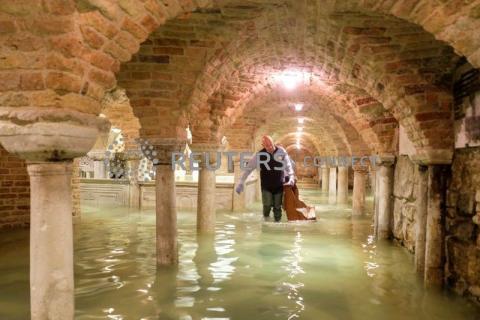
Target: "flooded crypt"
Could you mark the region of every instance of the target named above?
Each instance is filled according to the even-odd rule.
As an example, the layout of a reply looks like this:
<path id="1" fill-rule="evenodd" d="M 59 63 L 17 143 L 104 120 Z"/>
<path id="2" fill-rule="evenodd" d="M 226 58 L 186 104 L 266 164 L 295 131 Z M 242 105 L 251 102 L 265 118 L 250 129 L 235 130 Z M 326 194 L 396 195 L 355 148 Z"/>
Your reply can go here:
<path id="1" fill-rule="evenodd" d="M 480 1 L 436 0 L 400 1 L 316 0 L 0 0 L 0 320 L 146 319 L 347 319 L 480 319 Z"/>

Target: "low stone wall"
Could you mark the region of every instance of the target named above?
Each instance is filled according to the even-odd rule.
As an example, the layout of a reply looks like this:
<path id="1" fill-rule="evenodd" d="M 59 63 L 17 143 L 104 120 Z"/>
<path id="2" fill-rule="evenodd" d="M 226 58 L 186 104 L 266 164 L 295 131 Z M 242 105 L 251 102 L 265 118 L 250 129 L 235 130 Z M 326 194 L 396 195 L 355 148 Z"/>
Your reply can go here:
<path id="1" fill-rule="evenodd" d="M 80 196 L 82 205 L 97 206 L 107 206 L 120 207 L 129 205 L 130 191 L 129 181 L 125 180 L 99 179 L 80 179 Z M 182 181 L 176 183 L 176 200 L 178 209 L 188 210 L 192 210 L 196 209 L 197 201 L 197 182 Z M 233 197 L 234 187 L 233 183 L 225 182 L 217 182 L 216 193 L 216 207 L 221 210 L 232 210 Z M 140 209 L 155 208 L 155 182 L 144 182 L 140 184 Z M 245 192 L 245 199 L 247 206 L 255 201 L 256 191 L 256 180 L 250 180 L 246 183 Z"/>
<path id="2" fill-rule="evenodd" d="M 447 283 L 457 292 L 470 298 L 480 304 L 480 230 L 479 226 L 480 216 L 480 147 L 461 149 L 456 150 L 452 168 L 452 176 L 447 195 L 446 240 L 446 255 L 447 259 L 446 270 Z"/>
<path id="3" fill-rule="evenodd" d="M 416 208 L 418 177 L 418 171 L 414 163 L 410 160 L 408 156 L 399 156 L 396 161 L 394 173 L 393 208 L 393 218 L 392 225 L 393 235 L 396 241 L 406 247 L 409 251 L 413 253 L 415 249 L 415 226 Z"/>
<path id="4" fill-rule="evenodd" d="M 80 201 L 82 205 L 93 206 L 97 207 L 102 206 L 120 207 L 129 205 L 129 180 L 100 179 L 80 179 Z"/>
<path id="5" fill-rule="evenodd" d="M 193 182 L 176 182 L 176 203 L 178 209 L 188 210 L 192 210 L 196 209 L 197 201 L 197 183 Z M 216 190 L 216 207 L 219 209 L 231 210 L 232 206 L 232 191 L 233 185 L 230 183 L 217 183 Z M 149 182 L 147 183 L 142 183 L 140 195 L 141 195 L 140 203 L 142 209 L 151 208 L 155 207 L 155 182 Z"/>
<path id="6" fill-rule="evenodd" d="M 26 168 L 26 162 L 9 153 L 0 145 L 0 228 L 21 227 L 25 227 L 29 225 L 30 211 L 30 198 L 29 177 Z"/>

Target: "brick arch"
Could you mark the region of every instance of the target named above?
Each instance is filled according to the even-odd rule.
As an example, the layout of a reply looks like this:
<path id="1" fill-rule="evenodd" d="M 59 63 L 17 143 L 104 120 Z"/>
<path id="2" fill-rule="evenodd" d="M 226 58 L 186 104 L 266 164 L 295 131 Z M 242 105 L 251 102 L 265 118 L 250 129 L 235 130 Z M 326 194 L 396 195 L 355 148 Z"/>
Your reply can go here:
<path id="1" fill-rule="evenodd" d="M 305 123 L 303 126 L 304 129 L 300 136 L 299 140 L 302 141 L 305 139 L 313 144 L 318 153 L 325 152 L 325 146 L 327 150 L 336 154 L 351 154 L 351 146 L 347 140 L 344 133 L 343 128 L 338 125 L 331 115 L 325 113 L 324 119 L 313 120 L 307 113 Z M 257 126 L 255 131 L 257 135 L 269 134 L 276 140 L 288 137 L 292 141 L 296 141 L 298 135 L 296 131 L 297 125 L 297 117 L 290 115 L 288 116 L 276 114 L 273 111 L 256 119 Z M 320 124 L 318 120 L 322 122 Z"/>
<path id="2" fill-rule="evenodd" d="M 410 138 L 417 148 L 418 159 L 426 161 L 448 162 L 451 158 L 453 143 L 453 126 L 451 116 L 451 95 L 440 81 L 444 77 L 443 70 L 450 71 L 457 58 L 448 47 L 437 41 L 417 27 L 391 17 L 385 21 L 379 16 L 359 16 L 364 19 L 371 18 L 378 27 L 361 28 L 348 25 L 331 30 L 333 22 L 327 21 L 327 33 L 331 39 L 323 42 L 326 46 L 317 49 L 323 53 L 316 56 L 318 61 L 313 60 L 309 70 L 322 78 L 340 85 L 345 84 L 364 89 L 370 96 L 381 103 L 405 128 Z M 213 74 L 209 73 L 204 76 L 209 79 L 213 77 L 220 80 L 205 86 L 201 77 L 197 83 L 201 89 L 193 93 L 192 100 L 193 110 L 198 110 L 198 105 L 202 105 L 202 99 L 197 99 L 196 94 L 206 97 L 214 90 L 215 94 L 219 92 L 231 98 L 232 105 L 238 104 L 261 91 L 261 87 L 270 85 L 261 79 L 264 75 L 276 71 L 271 60 L 281 60 L 284 56 L 275 56 L 270 53 L 278 51 L 274 42 L 265 41 L 261 45 L 245 41 L 244 45 L 236 43 L 236 51 L 228 60 L 231 64 L 226 63 Z M 423 36 L 429 39 L 428 48 L 421 47 L 418 51 L 411 52 L 399 45 L 404 38 L 398 31 L 399 26 L 413 30 L 415 37 Z M 293 52 L 284 59 L 302 54 L 294 48 L 286 48 Z M 242 61 L 241 69 L 232 67 L 235 61 Z M 348 53 L 356 53 L 356 59 L 350 59 Z M 257 36 L 258 41 L 269 39 L 265 36 Z M 226 55 L 227 48 L 218 55 L 222 57 Z M 218 66 L 218 61 L 214 59 L 209 62 Z M 366 32 L 374 34 L 369 36 L 361 35 Z M 262 52 L 258 47 L 269 48 Z M 261 69 L 255 75 L 254 69 Z M 416 60 L 411 57 L 420 55 Z M 439 140 L 439 136 L 446 137 Z"/>
<path id="3" fill-rule="evenodd" d="M 264 7 L 260 4 L 237 7 L 235 1 L 222 5 L 207 0 L 187 1 L 171 0 L 162 2 L 151 0 L 142 2 L 132 1 L 113 2 L 100 0 L 92 2 L 59 1 L 19 1 L 2 7 L 2 51 L 3 69 L 8 71 L 2 72 L 1 105 L 14 107 L 23 106 L 44 106 L 73 109 L 97 115 L 101 107 L 99 103 L 105 91 L 115 87 L 115 75 L 121 62 L 129 61 L 132 54 L 139 50 L 139 44 L 167 20 L 185 20 L 194 15 L 193 11 L 211 13 L 224 11 L 242 16 L 249 10 L 251 16 L 258 16 L 260 8 L 271 13 L 273 8 L 279 7 L 286 10 L 301 3 L 286 1 L 269 2 Z M 480 53 L 478 41 L 470 31 L 479 28 L 478 9 L 479 1 L 461 2 L 451 0 L 440 4 L 433 0 L 413 1 L 338 1 L 309 3 L 314 8 L 307 7 L 308 11 L 318 11 L 330 16 L 341 13 L 350 12 L 389 14 L 421 26 L 437 38 L 446 42 L 471 62 L 476 67 L 480 67 Z M 404 120 L 402 112 L 396 113 L 421 151 L 428 152 L 428 148 L 445 148 L 443 142 L 436 145 L 427 127 L 433 127 L 431 122 L 421 125 L 416 122 L 430 121 L 448 123 L 440 118 L 446 115 L 442 112 L 428 112 Z M 410 93 L 427 89 L 424 99 L 438 100 L 440 105 L 449 103 L 447 98 L 421 81 L 410 86 L 399 101 L 402 106 L 418 105 L 418 98 L 410 97 Z M 390 104 L 383 100 L 383 94 L 373 92 L 384 87 L 388 92 L 386 77 L 382 83 L 369 83 L 369 92 L 388 108 Z M 339 77 L 354 84 L 363 83 L 364 79 L 360 76 L 361 80 Z M 246 25 L 255 28 L 255 23 L 248 17 Z M 367 28 L 351 29 L 364 35 Z M 372 69 L 359 70 L 360 75 L 367 75 Z M 350 71 L 356 70 L 355 64 Z"/>
<path id="4" fill-rule="evenodd" d="M 138 144 L 137 140 L 140 136 L 140 128 L 141 128 L 139 120 L 134 114 L 128 98 L 124 90 L 118 89 L 106 94 L 102 102 L 102 108 L 101 112 L 105 115 L 110 122 L 112 126 L 121 129 L 124 137 L 125 145 L 126 150 L 138 150 Z"/>
<path id="5" fill-rule="evenodd" d="M 336 156 L 340 154 L 341 150 L 337 144 L 327 135 L 322 137 L 319 137 L 307 132 L 302 137 L 300 145 L 307 149 L 314 154 L 319 155 L 329 155 Z M 291 132 L 285 133 L 280 132 L 275 140 L 286 147 L 292 145 L 296 145 L 296 134 Z"/>
<path id="6" fill-rule="evenodd" d="M 305 102 L 305 109 L 301 113 L 312 120 L 312 124 L 317 126 L 326 125 L 330 133 L 338 133 L 342 135 L 341 141 L 337 140 L 340 145 L 344 144 L 348 145 L 348 150 L 343 150 L 345 154 L 388 153 L 396 152 L 392 147 L 398 124 L 391 114 L 387 111 L 374 99 L 369 96 L 363 91 L 346 86 L 343 86 L 337 90 L 329 90 L 313 85 L 295 92 L 286 94 L 278 89 L 266 89 L 237 109 L 237 116 L 241 117 L 245 116 L 251 119 L 257 118 L 257 122 L 269 120 L 274 124 L 277 118 L 294 115 L 291 108 L 294 102 Z M 236 117 L 232 117 L 232 123 Z M 277 127 L 283 125 L 279 123 Z M 230 126 L 229 122 L 226 127 Z"/>

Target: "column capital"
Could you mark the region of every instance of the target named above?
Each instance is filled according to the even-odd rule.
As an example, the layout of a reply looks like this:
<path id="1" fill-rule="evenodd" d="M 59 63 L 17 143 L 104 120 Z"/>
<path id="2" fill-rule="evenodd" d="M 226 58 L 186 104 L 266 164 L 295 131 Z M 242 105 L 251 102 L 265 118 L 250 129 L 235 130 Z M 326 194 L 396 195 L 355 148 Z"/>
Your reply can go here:
<path id="1" fill-rule="evenodd" d="M 225 147 L 224 145 L 216 143 L 194 143 L 188 146 L 194 152 L 202 152 L 206 153 L 209 152 L 213 152 L 224 151 Z"/>
<path id="2" fill-rule="evenodd" d="M 96 161 L 103 161 L 106 157 L 106 152 L 103 150 L 91 150 L 91 151 L 87 153 L 87 156 L 93 160 Z"/>
<path id="3" fill-rule="evenodd" d="M 0 107 L 0 142 L 6 150 L 26 160 L 37 162 L 70 160 L 84 155 L 93 147 L 100 132 L 108 131 L 110 125 L 107 119 L 95 115 L 82 113 L 77 111 L 57 108 L 42 108 L 30 107 L 14 108 Z"/>
<path id="4" fill-rule="evenodd" d="M 132 150 L 126 150 L 125 153 L 125 160 L 131 161 L 134 160 L 141 160 L 143 157 L 143 153 L 141 149 L 139 147 L 138 149 Z"/>
<path id="5" fill-rule="evenodd" d="M 27 169 L 29 176 L 48 176 L 67 175 L 71 175 L 73 166 L 73 161 L 53 162 L 35 162 L 27 161 Z"/>
<path id="6" fill-rule="evenodd" d="M 173 153 L 183 153 L 186 145 L 186 140 L 174 138 L 150 138 L 146 139 L 140 139 L 141 146 L 141 150 L 144 156 L 153 162 L 154 165 L 171 165 Z"/>
<path id="7" fill-rule="evenodd" d="M 353 166 L 352 168 L 354 172 L 363 173 L 367 173 L 369 168 L 370 167 L 365 166 L 357 165 Z"/>
<path id="8" fill-rule="evenodd" d="M 420 150 L 415 154 L 409 156 L 412 161 L 413 162 L 420 165 L 443 165 L 447 164 L 447 165 L 452 163 L 453 155 L 453 149 L 442 149 L 438 150 L 432 149 L 424 149 L 426 148 Z"/>
<path id="9" fill-rule="evenodd" d="M 396 159 L 396 156 L 392 154 L 378 154 L 380 155 L 376 155 L 375 160 L 376 158 L 375 165 L 390 166 L 394 164 Z"/>

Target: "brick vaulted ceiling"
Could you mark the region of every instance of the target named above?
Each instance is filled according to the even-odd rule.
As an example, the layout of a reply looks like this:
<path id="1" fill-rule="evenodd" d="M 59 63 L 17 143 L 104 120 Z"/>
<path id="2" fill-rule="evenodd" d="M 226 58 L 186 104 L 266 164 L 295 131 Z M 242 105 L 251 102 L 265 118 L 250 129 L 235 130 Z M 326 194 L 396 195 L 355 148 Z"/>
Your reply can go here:
<path id="1" fill-rule="evenodd" d="M 190 124 L 195 141 L 216 143 L 225 135 L 236 148 L 251 147 L 251 141 L 261 133 L 269 133 L 289 144 L 298 125 L 290 104 L 304 102 L 305 143 L 316 152 L 352 154 L 356 152 L 395 153 L 395 132 L 399 124 L 404 127 L 420 158 L 450 158 L 453 147 L 451 72 L 462 55 L 475 67 L 480 67 L 480 42 L 471 31 L 479 28 L 480 1 L 409 1 L 259 0 L 251 1 L 229 0 L 163 0 L 120 1 L 100 0 L 67 1 L 53 0 L 34 1 L 20 0 L 0 6 L 0 107 L 11 108 L 20 106 L 70 108 L 83 112 L 97 114 L 101 112 L 105 93 L 119 87 L 125 89 L 134 113 L 140 122 L 140 134 L 147 137 L 184 138 L 186 125 Z M 296 89 L 288 92 L 274 80 L 276 74 L 293 70 L 304 73 L 309 78 Z"/>

